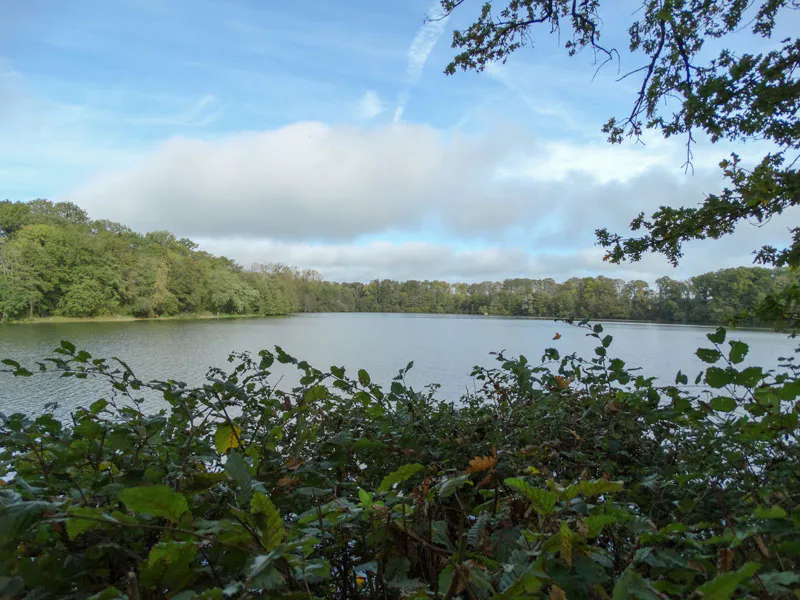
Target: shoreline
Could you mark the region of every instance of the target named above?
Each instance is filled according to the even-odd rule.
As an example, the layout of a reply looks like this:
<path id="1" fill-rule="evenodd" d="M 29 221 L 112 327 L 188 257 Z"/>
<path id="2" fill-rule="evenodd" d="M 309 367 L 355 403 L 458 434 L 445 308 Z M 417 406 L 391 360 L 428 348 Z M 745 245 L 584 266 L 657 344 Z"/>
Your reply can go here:
<path id="1" fill-rule="evenodd" d="M 292 316 L 291 314 L 277 315 L 243 314 L 224 314 L 199 313 L 195 314 L 185 314 L 169 316 L 149 317 L 138 317 L 123 315 L 114 315 L 90 317 L 64 317 L 60 316 L 40 317 L 0 322 L 0 326 L 5 325 L 13 326 L 22 325 L 57 324 L 80 323 L 107 323 L 130 322 L 163 321 L 185 321 L 210 320 L 255 319 L 283 318 Z"/>

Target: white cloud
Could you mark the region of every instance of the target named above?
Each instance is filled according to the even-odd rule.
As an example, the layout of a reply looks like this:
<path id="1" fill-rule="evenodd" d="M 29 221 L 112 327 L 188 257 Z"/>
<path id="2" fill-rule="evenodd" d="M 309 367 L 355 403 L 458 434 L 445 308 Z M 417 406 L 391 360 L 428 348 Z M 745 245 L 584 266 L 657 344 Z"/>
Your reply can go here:
<path id="1" fill-rule="evenodd" d="M 406 106 L 411 95 L 406 91 L 405 91 L 398 95 L 397 105 L 394 112 L 393 119 L 393 123 L 400 123 L 404 114 Z"/>
<path id="2" fill-rule="evenodd" d="M 567 254 L 546 253 L 537 255 L 518 247 L 490 247 L 466 250 L 460 250 L 448 244 L 424 242 L 351 244 L 318 244 L 290 243 L 267 240 L 256 241 L 239 239 L 220 240 L 200 239 L 201 247 L 209 251 L 235 258 L 248 268 L 255 263 L 277 262 L 316 270 L 331 281 L 366 281 L 386 278 L 399 280 L 418 279 L 461 281 L 469 282 L 517 277 L 542 278 L 552 276 L 562 281 L 574 276 L 596 275 L 598 268 L 610 276 L 623 270 L 602 264 L 602 252 L 594 248 L 587 248 Z M 627 278 L 640 278 L 650 275 L 634 267 L 625 269 Z"/>
<path id="3" fill-rule="evenodd" d="M 375 91 L 369 90 L 362 97 L 358 105 L 358 112 L 360 117 L 368 120 L 374 118 L 383 112 L 384 108 L 383 103 L 379 95 Z"/>
<path id="4" fill-rule="evenodd" d="M 421 26 L 408 50 L 408 61 L 407 74 L 410 83 L 415 84 L 419 83 L 426 63 L 430 54 L 445 30 L 449 17 L 442 15 L 440 3 L 436 0 L 432 5 L 425 23 Z"/>
<path id="5" fill-rule="evenodd" d="M 616 181 L 621 182 L 629 181 L 654 168 L 672 169 L 676 174 L 680 173 L 683 147 L 666 141 L 662 138 L 655 138 L 646 145 L 632 143 L 620 146 L 615 146 L 600 140 L 593 142 L 580 143 L 567 141 L 554 141 L 545 143 L 543 151 L 535 156 L 524 157 L 510 165 L 502 171 L 502 176 L 542 181 L 563 181 L 577 175 L 589 176 L 595 183 L 604 184 Z"/>
<path id="6" fill-rule="evenodd" d="M 536 252 L 517 246 L 489 246 L 470 249 L 461 249 L 451 244 L 439 242 L 415 242 L 393 243 L 386 242 L 327 244 L 231 238 L 227 239 L 198 239 L 201 249 L 232 258 L 247 268 L 256 263 L 281 263 L 315 270 L 331 281 L 368 281 L 376 279 L 408 280 L 417 279 L 475 282 L 520 277 L 539 279 L 550 277 L 562 282 L 570 278 L 601 275 L 626 280 L 643 280 L 653 285 L 656 279 L 665 275 L 677 279 L 685 279 L 700 273 L 750 263 L 749 246 L 742 244 L 742 239 L 728 238 L 711 246 L 693 243 L 689 253 L 693 259 L 676 269 L 672 267 L 660 256 L 648 255 L 640 263 L 613 265 L 603 261 L 605 250 L 591 245 L 564 252 Z"/>
<path id="7" fill-rule="evenodd" d="M 431 6 L 425 22 L 418 30 L 407 52 L 407 77 L 409 87 L 416 86 L 420 81 L 429 56 L 440 38 L 444 32 L 450 15 L 442 15 L 440 2 L 435 0 Z M 410 97 L 408 89 L 399 95 L 398 102 L 394 115 L 394 123 L 401 120 Z"/>
<path id="8" fill-rule="evenodd" d="M 624 232 L 632 216 L 665 205 L 695 205 L 720 185 L 718 170 L 702 168 L 692 177 L 679 169 L 680 144 L 668 142 L 642 147 L 536 141 L 518 132 L 503 131 L 481 137 L 405 123 L 368 127 L 329 126 L 318 123 L 299 123 L 279 129 L 236 134 L 217 140 L 173 138 L 136 165 L 97 176 L 63 198 L 85 207 L 93 217 L 114 219 L 139 230 L 169 229 L 179 235 L 207 241 L 210 249 L 231 255 L 242 263 L 278 261 L 316 268 L 330 278 L 412 277 L 493 278 L 522 274 L 587 273 L 590 258 L 596 273 L 608 268 L 594 244 L 594 228 L 603 227 Z M 684 274 L 750 262 L 750 252 L 760 244 L 785 240 L 793 212 L 761 229 L 743 225 L 732 239 L 688 246 Z M 629 275 L 651 280 L 670 271 L 661 257 L 633 267 Z M 365 246 L 362 240 L 383 238 L 391 233 L 393 239 L 434 240 L 433 245 Z M 484 249 L 475 255 L 455 250 L 465 244 Z"/>

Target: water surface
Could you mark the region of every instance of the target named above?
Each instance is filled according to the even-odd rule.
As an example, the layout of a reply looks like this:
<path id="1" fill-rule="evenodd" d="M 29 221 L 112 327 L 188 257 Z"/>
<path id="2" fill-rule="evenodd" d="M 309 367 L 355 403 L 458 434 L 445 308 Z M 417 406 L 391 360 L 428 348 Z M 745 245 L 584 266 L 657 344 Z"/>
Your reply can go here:
<path id="1" fill-rule="evenodd" d="M 441 397 L 456 398 L 474 386 L 469 374 L 474 365 L 492 365 L 491 351 L 506 350 L 508 355 L 524 354 L 533 362 L 538 362 L 545 348 L 553 346 L 563 353 L 576 351 L 588 357 L 597 343 L 580 330 L 563 323 L 515 318 L 394 314 L 341 313 L 337 314 L 310 314 L 284 318 L 258 319 L 45 324 L 0 326 L 0 358 L 13 358 L 27 365 L 48 354 L 64 338 L 97 357 L 122 357 L 141 379 L 174 379 L 199 384 L 209 366 L 227 366 L 226 359 L 231 351 L 254 351 L 279 345 L 289 353 L 325 371 L 332 365 L 344 366 L 350 371 L 365 367 L 376 383 L 388 384 L 393 376 L 412 359 L 415 363 L 408 380 L 416 386 L 439 382 Z M 670 384 L 679 368 L 693 377 L 703 366 L 693 354 L 696 347 L 709 345 L 705 335 L 714 328 L 655 324 L 611 323 L 603 325 L 614 338 L 610 353 Z M 0 373 L 0 412 L 40 413 L 47 401 L 59 402 L 62 415 L 79 404 L 86 404 L 108 392 L 96 383 L 37 376 L 23 379 Z M 785 336 L 765 331 L 730 331 L 729 338 L 742 339 L 752 347 L 748 362 L 765 366 L 776 366 L 779 357 L 792 354 L 795 344 Z M 291 385 L 296 380 L 287 372 L 283 384 Z M 560 340 L 552 340 L 556 333 L 562 334 Z"/>

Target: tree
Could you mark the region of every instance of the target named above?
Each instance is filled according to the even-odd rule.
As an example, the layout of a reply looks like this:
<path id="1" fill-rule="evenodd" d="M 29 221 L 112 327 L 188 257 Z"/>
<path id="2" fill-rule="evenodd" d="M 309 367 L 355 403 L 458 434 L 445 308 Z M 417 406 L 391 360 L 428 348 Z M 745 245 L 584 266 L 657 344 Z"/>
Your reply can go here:
<path id="1" fill-rule="evenodd" d="M 662 253 L 674 265 L 680 261 L 685 241 L 725 237 L 742 221 L 760 224 L 800 203 L 800 176 L 797 169 L 800 146 L 800 80 L 800 37 L 768 42 L 772 50 L 750 54 L 725 47 L 708 61 L 709 45 L 732 44 L 732 34 L 748 29 L 756 43 L 771 39 L 776 23 L 800 8 L 798 0 L 764 0 L 754 5 L 744 0 L 644 0 L 629 31 L 631 53 L 643 57 L 643 64 L 624 75 L 639 78 L 638 92 L 628 113 L 608 120 L 602 128 L 611 143 L 621 143 L 625 137 L 639 139 L 646 128 L 660 131 L 666 137 L 681 135 L 686 141 L 686 167 L 691 167 L 694 134 L 700 130 L 713 141 L 744 142 L 763 139 L 772 149 L 754 164 L 746 164 L 736 153 L 720 164 L 727 182 L 722 190 L 710 194 L 699 207 L 661 207 L 647 218 L 643 212 L 631 221 L 631 230 L 644 233 L 630 238 L 601 228 L 596 231 L 599 244 L 609 249 L 606 259 L 614 263 L 639 260 L 647 251 Z M 601 45 L 602 9 L 612 3 L 598 0 L 508 0 L 501 9 L 486 1 L 473 25 L 454 32 L 452 46 L 460 51 L 444 71 L 451 75 L 459 69 L 482 71 L 489 63 L 504 61 L 515 51 L 533 42 L 536 27 L 558 34 L 570 56 L 589 49 L 601 64 L 621 58 L 617 50 Z M 791 228 L 791 238 L 755 250 L 755 261 L 763 264 L 800 266 L 800 227 Z M 450 14 L 466 0 L 440 0 L 445 16 Z"/>
<path id="2" fill-rule="evenodd" d="M 0 237 L 6 237 L 14 233 L 20 229 L 27 223 L 30 213 L 30 208 L 27 204 L 21 203 L 15 203 L 5 200 L 0 203 Z"/>

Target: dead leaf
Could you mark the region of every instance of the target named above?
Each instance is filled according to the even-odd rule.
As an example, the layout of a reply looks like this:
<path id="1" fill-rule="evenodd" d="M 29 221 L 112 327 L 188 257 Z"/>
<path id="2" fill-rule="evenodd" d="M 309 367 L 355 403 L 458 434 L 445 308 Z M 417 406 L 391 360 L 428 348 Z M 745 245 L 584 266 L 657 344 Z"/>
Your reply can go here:
<path id="1" fill-rule="evenodd" d="M 726 573 L 731 570 L 733 565 L 734 555 L 734 551 L 731 549 L 723 549 L 718 550 L 717 559 L 717 569 L 719 573 Z"/>
<path id="2" fill-rule="evenodd" d="M 568 428 L 565 429 L 570 433 L 577 439 L 580 441 L 584 441 L 584 439 L 573 430 Z"/>
<path id="3" fill-rule="evenodd" d="M 299 483 L 299 479 L 294 477 L 281 477 L 277 482 L 278 487 L 288 488 L 292 488 L 296 487 Z"/>
<path id="4" fill-rule="evenodd" d="M 770 553 L 764 542 L 762 537 L 759 535 L 754 535 L 755 539 L 760 552 L 766 559 L 770 559 L 771 557 Z"/>
<path id="5" fill-rule="evenodd" d="M 555 340 L 557 340 L 561 338 L 562 337 L 560 333 L 557 332 L 552 339 Z"/>
<path id="6" fill-rule="evenodd" d="M 559 389 L 568 389 L 572 379 L 567 379 L 559 375 L 555 375 L 554 378 L 556 385 Z"/>
<path id="7" fill-rule="evenodd" d="M 285 468 L 289 470 L 297 470 L 303 463 L 303 461 L 297 458 L 292 458 L 286 463 Z"/>
<path id="8" fill-rule="evenodd" d="M 494 473 L 491 471 L 489 471 L 484 478 L 480 481 L 476 487 L 476 489 L 480 489 L 484 487 L 489 485 L 492 481 L 494 477 Z"/>
<path id="9" fill-rule="evenodd" d="M 496 466 L 498 462 L 496 449 L 493 449 L 493 456 L 486 455 L 482 457 L 478 456 L 469 461 L 469 466 L 466 471 L 469 473 L 478 473 L 492 469 Z"/>

